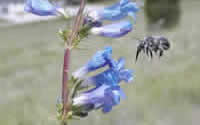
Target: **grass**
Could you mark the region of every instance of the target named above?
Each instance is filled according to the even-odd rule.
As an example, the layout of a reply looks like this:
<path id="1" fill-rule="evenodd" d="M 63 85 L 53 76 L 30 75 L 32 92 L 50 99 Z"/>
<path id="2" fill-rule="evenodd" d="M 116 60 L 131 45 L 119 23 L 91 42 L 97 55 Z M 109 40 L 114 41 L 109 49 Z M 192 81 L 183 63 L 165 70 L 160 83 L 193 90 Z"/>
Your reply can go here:
<path id="1" fill-rule="evenodd" d="M 113 48 L 113 55 L 115 59 L 123 55 L 126 60 L 127 67 L 135 69 L 135 78 L 132 84 L 127 85 L 123 85 L 123 89 L 127 97 L 126 100 L 122 100 L 120 105 L 116 106 L 111 113 L 104 115 L 100 112 L 93 112 L 86 118 L 79 121 L 72 121 L 72 125 L 123 125 L 186 125 L 190 124 L 195 125 L 199 125 L 200 105 L 200 82 L 200 66 L 199 61 L 200 45 L 199 41 L 200 37 L 199 32 L 200 23 L 197 19 L 199 10 L 199 2 L 183 2 L 181 7 L 182 11 L 181 21 L 178 27 L 168 30 L 164 30 L 157 32 L 146 31 L 145 19 L 142 11 L 138 15 L 137 20 L 137 24 L 134 31 L 125 37 L 118 39 L 108 39 L 92 36 L 82 42 L 80 46 L 84 49 L 76 50 L 72 53 L 71 71 L 75 70 L 88 60 L 89 57 L 97 50 L 101 49 L 106 45 L 111 45 Z M 56 98 L 60 95 L 61 85 L 61 78 L 63 58 L 63 47 L 60 45 L 61 41 L 55 33 L 59 27 L 63 27 L 66 22 L 59 20 L 53 20 L 55 21 L 43 22 L 15 26 L 0 29 L 0 87 L 0 124 L 5 125 L 53 125 L 57 124 L 55 117 L 55 111 Z M 136 47 L 136 37 L 142 37 L 148 34 L 163 34 L 169 38 L 172 43 L 172 49 L 168 52 L 160 59 L 155 58 L 153 61 L 149 61 L 145 56 L 141 57 L 137 63 L 134 62 Z"/>

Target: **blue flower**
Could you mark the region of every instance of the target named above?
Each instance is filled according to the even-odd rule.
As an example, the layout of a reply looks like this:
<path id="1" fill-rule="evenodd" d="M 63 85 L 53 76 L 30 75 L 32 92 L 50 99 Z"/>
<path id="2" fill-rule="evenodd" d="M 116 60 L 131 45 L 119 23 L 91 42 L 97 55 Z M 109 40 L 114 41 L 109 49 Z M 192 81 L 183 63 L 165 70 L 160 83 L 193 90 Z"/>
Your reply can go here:
<path id="1" fill-rule="evenodd" d="M 129 14 L 132 18 L 133 16 L 133 20 L 136 21 L 135 12 L 137 12 L 139 9 L 136 4 L 137 3 L 131 2 L 128 0 L 121 0 L 120 2 L 112 5 L 101 10 L 91 11 L 88 15 L 89 17 L 94 19 L 95 20 L 102 20 L 117 21 L 125 18 L 129 16 Z"/>
<path id="2" fill-rule="evenodd" d="M 129 0 L 120 0 L 120 2 L 114 4 L 105 8 L 105 9 L 110 10 L 112 10 L 121 9 L 119 8 L 129 3 L 131 1 Z"/>
<path id="3" fill-rule="evenodd" d="M 129 0 L 120 0 L 120 5 L 122 6 L 129 3 L 131 1 Z"/>
<path id="4" fill-rule="evenodd" d="M 112 107 L 120 103 L 120 97 L 125 98 L 125 97 L 122 91 L 119 86 L 116 86 L 112 87 L 108 85 L 103 85 L 98 87 L 97 87 L 86 92 L 81 93 L 81 94 L 73 99 L 73 106 L 78 106 L 82 107 L 81 112 L 88 112 L 95 109 L 99 109 L 101 108 L 103 113 L 106 113 L 112 110 Z"/>
<path id="5" fill-rule="evenodd" d="M 109 68 L 103 72 L 85 79 L 82 83 L 81 86 L 89 86 L 93 85 L 97 86 L 97 87 L 105 84 L 107 85 L 114 86 L 118 86 L 118 84 L 122 81 L 126 81 L 124 82 L 128 83 L 133 79 L 132 72 L 133 74 L 133 70 L 126 69 L 124 68 L 124 64 L 125 62 L 123 58 L 120 58 L 116 63 Z"/>
<path id="6" fill-rule="evenodd" d="M 113 38 L 117 38 L 123 36 L 127 34 L 131 31 L 132 31 L 132 24 L 128 21 L 122 21 L 118 23 L 115 23 L 101 27 L 93 27 L 90 31 L 91 34 L 102 36 L 107 37 Z"/>
<path id="7" fill-rule="evenodd" d="M 125 13 L 126 16 L 128 16 L 128 15 L 132 17 L 135 22 L 136 22 L 136 20 L 135 11 L 136 13 L 139 9 L 136 4 L 136 3 L 131 2 L 131 3 L 125 5 L 120 8 L 121 11 Z"/>
<path id="8" fill-rule="evenodd" d="M 105 47 L 104 50 L 99 51 L 98 50 L 96 54 L 92 56 L 86 64 L 79 69 L 73 73 L 73 77 L 76 78 L 80 78 L 87 74 L 87 73 L 95 70 L 99 68 L 103 67 L 107 65 L 112 65 L 113 63 L 112 56 L 111 58 L 112 51 L 112 47 Z"/>
<path id="9" fill-rule="evenodd" d="M 51 3 L 50 4 L 48 0 L 27 0 L 25 4 L 24 10 L 27 12 L 28 12 L 32 13 L 36 15 L 43 16 L 56 15 L 57 13 L 57 7 L 53 6 Z"/>

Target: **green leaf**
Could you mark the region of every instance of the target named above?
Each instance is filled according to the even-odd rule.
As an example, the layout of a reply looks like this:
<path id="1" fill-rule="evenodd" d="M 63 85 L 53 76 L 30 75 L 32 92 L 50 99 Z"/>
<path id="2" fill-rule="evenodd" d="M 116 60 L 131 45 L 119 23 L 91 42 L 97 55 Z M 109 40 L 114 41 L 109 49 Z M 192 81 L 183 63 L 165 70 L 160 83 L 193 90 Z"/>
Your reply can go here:
<path id="1" fill-rule="evenodd" d="M 56 33 L 65 41 L 68 39 L 72 32 L 71 30 L 63 30 L 61 29 Z"/>
<path id="2" fill-rule="evenodd" d="M 73 47 L 74 48 L 78 48 L 78 46 L 82 39 L 86 38 L 89 34 L 89 30 L 92 29 L 88 26 L 84 26 L 86 27 L 83 27 L 79 30 L 78 35 L 78 37 L 72 41 Z"/>

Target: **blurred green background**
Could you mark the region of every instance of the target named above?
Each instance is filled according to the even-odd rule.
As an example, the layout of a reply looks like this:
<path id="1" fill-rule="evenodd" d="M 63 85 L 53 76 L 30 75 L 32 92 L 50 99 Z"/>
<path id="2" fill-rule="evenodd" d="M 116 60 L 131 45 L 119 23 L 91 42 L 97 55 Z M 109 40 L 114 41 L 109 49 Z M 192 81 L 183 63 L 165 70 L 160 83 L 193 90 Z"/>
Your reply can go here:
<path id="1" fill-rule="evenodd" d="M 145 5 L 145 14 L 147 18 L 148 28 L 151 29 L 152 29 L 157 26 L 153 26 L 156 25 L 160 24 L 160 27 L 165 28 L 174 28 L 179 22 L 181 13 L 180 6 L 180 1 L 182 0 L 146 0 Z"/>
<path id="2" fill-rule="evenodd" d="M 119 56 L 124 56 L 126 60 L 126 66 L 135 70 L 135 77 L 133 82 L 129 85 L 123 84 L 123 90 L 126 95 L 126 99 L 121 101 L 120 105 L 114 107 L 113 111 L 108 114 L 104 115 L 99 111 L 90 113 L 89 117 L 85 118 L 80 121 L 72 121 L 70 125 L 199 125 L 200 121 L 199 117 L 200 115 L 200 54 L 200 30 L 199 32 L 200 22 L 199 11 L 200 1 L 196 0 L 181 0 L 180 5 L 181 15 L 179 25 L 171 29 L 151 30 L 147 30 L 148 24 L 142 8 L 137 15 L 137 22 L 134 26 L 134 30 L 125 37 L 118 39 L 111 39 L 93 36 L 89 36 L 89 38 L 81 42 L 82 49 L 73 51 L 70 70 L 73 71 L 78 68 L 87 61 L 90 56 L 98 50 L 102 49 L 105 45 L 109 45 L 113 47 L 113 56 L 116 60 Z M 60 27 L 65 27 L 66 22 L 68 24 L 67 28 L 70 28 L 72 23 L 70 20 L 67 22 L 59 19 L 48 21 L 43 21 L 35 23 L 5 27 L 0 27 L 0 125 L 54 125 L 58 124 L 55 117 L 56 111 L 56 98 L 60 95 L 61 87 L 61 81 L 63 57 L 63 49 L 61 39 L 55 34 Z M 135 63 L 136 43 L 135 38 L 142 38 L 147 35 L 153 34 L 158 35 L 163 34 L 168 37 L 172 45 L 171 50 L 164 55 L 162 59 L 154 58 L 151 62 L 146 56 L 142 56 L 137 63 Z"/>

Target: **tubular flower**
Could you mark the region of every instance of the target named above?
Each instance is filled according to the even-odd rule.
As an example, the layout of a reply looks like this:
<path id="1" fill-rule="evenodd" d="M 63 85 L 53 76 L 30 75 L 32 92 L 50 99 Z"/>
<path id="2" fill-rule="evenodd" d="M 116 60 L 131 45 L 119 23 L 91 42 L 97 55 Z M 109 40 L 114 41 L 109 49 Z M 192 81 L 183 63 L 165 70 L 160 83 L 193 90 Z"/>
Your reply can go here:
<path id="1" fill-rule="evenodd" d="M 56 15 L 57 13 L 57 7 L 51 4 L 51 2 L 50 4 L 48 0 L 27 0 L 25 4 L 24 9 L 27 13 L 28 12 L 32 13 L 36 15 L 43 16 Z"/>
<path id="2" fill-rule="evenodd" d="M 127 4 L 126 4 L 119 9 L 127 16 L 131 16 L 136 23 L 136 19 L 135 12 L 137 12 L 139 9 L 136 4 L 136 3 L 131 2 Z"/>
<path id="3" fill-rule="evenodd" d="M 133 74 L 133 70 L 126 69 L 124 68 L 124 64 L 125 62 L 123 58 L 121 58 L 114 64 L 116 65 L 114 65 L 108 69 L 103 72 L 85 79 L 84 81 L 83 79 L 82 86 L 88 86 L 95 85 L 97 87 L 103 85 L 103 84 L 112 86 L 116 86 L 122 81 L 126 81 L 124 82 L 128 83 L 133 79 L 132 72 Z"/>
<path id="4" fill-rule="evenodd" d="M 79 69 L 73 73 L 73 77 L 76 78 L 80 78 L 87 74 L 89 72 L 93 71 L 97 69 L 105 66 L 106 65 L 112 65 L 113 63 L 113 61 L 111 57 L 112 51 L 112 47 L 105 47 L 104 50 L 99 51 L 98 50 L 96 54 L 92 56 L 86 64 Z"/>
<path id="5" fill-rule="evenodd" d="M 129 3 L 131 1 L 129 0 L 120 0 L 120 5 L 122 6 Z"/>
<path id="6" fill-rule="evenodd" d="M 98 87 L 97 87 L 86 92 L 81 93 L 81 94 L 73 99 L 73 106 L 80 107 L 81 107 L 81 109 L 78 114 L 88 113 L 90 111 L 95 109 L 99 109 L 101 108 L 103 113 L 106 113 L 112 110 L 112 107 L 120 103 L 120 97 L 124 98 L 125 97 L 122 91 L 119 86 L 116 86 L 112 87 L 108 85 L 103 85 Z"/>
<path id="7" fill-rule="evenodd" d="M 118 38 L 127 34 L 131 31 L 132 31 L 132 24 L 128 21 L 122 21 L 118 23 L 115 23 L 101 27 L 93 27 L 90 31 L 91 34 L 102 36 L 107 37 L 114 38 Z"/>
<path id="8" fill-rule="evenodd" d="M 136 21 L 135 12 L 137 12 L 139 9 L 136 4 L 137 3 L 131 2 L 128 0 L 121 0 L 120 2 L 112 5 L 101 10 L 99 10 L 93 11 L 88 14 L 89 17 L 95 20 L 102 20 L 117 21 L 125 18 L 129 16 L 129 14 L 132 18 L 133 16 L 134 21 Z"/>
<path id="9" fill-rule="evenodd" d="M 80 90 L 88 86 L 93 88 L 90 89 L 86 91 L 80 91 L 77 93 L 73 96 L 72 101 L 72 115 L 76 116 L 83 117 L 87 116 L 90 111 L 94 110 L 101 109 L 103 113 L 107 113 L 111 111 L 113 106 L 114 106 L 120 103 L 120 98 L 125 98 L 125 97 L 119 85 L 120 81 L 125 81 L 126 83 L 130 82 L 133 78 L 132 74 L 133 70 L 125 69 L 124 64 L 125 66 L 125 61 L 123 58 L 119 58 L 116 62 L 111 57 L 112 48 L 110 47 L 105 47 L 103 51 L 98 51 L 88 62 L 88 63 L 81 68 L 75 72 L 73 76 L 76 78 L 80 78 L 84 75 L 90 71 L 92 71 L 107 65 L 110 66 L 106 70 L 98 74 L 81 80 L 78 86 Z"/>

